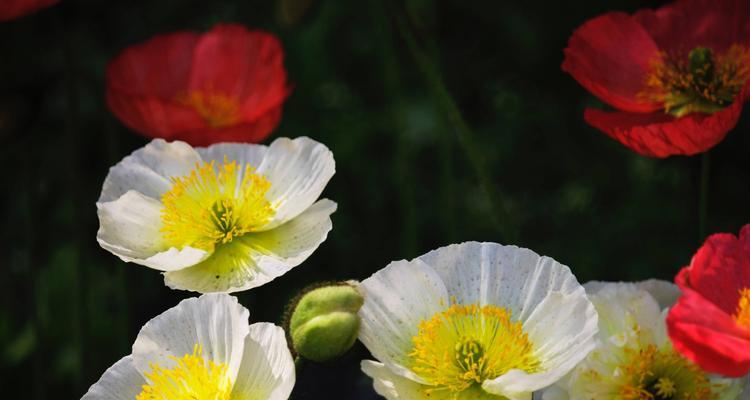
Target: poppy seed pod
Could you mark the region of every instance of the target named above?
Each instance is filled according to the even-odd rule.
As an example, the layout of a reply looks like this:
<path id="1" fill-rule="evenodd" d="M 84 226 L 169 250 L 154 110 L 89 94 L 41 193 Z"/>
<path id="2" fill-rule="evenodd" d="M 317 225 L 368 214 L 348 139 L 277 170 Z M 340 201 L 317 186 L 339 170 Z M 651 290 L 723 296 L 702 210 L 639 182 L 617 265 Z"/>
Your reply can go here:
<path id="1" fill-rule="evenodd" d="M 343 282 L 317 288 L 309 291 L 300 296 L 293 308 L 289 322 L 288 330 L 295 352 L 302 357 L 317 362 L 324 362 L 342 356 L 351 348 L 357 338 L 360 325 L 359 321 L 358 312 L 364 302 L 364 298 L 359 292 L 355 282 Z"/>

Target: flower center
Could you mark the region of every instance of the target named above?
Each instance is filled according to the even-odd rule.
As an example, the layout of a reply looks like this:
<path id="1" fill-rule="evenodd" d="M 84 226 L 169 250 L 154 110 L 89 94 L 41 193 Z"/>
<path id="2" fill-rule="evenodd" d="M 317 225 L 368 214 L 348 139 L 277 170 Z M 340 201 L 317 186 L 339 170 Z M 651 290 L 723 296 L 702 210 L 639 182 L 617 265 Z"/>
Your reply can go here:
<path id="1" fill-rule="evenodd" d="M 750 288 L 744 288 L 739 291 L 740 296 L 738 302 L 737 309 L 733 317 L 736 323 L 741 326 L 745 328 L 750 329 Z"/>
<path id="2" fill-rule="evenodd" d="M 731 104 L 750 77 L 750 51 L 743 46 L 733 45 L 724 54 L 716 55 L 712 49 L 705 47 L 696 47 L 687 54 L 669 54 L 662 52 L 651 62 L 651 70 L 645 82 L 645 88 L 639 95 L 644 101 L 654 101 L 662 103 L 666 113 L 679 117 L 692 113 L 713 113 Z"/>
<path id="3" fill-rule="evenodd" d="M 240 121 L 241 117 L 240 110 L 240 104 L 236 98 L 219 92 L 207 91 L 200 91 L 196 90 L 184 95 L 177 96 L 176 101 L 195 110 L 208 125 L 214 128 L 220 128 L 236 124 Z"/>
<path id="4" fill-rule="evenodd" d="M 163 209 L 161 215 L 164 238 L 169 246 L 179 248 L 190 246 L 209 251 L 219 244 L 229 243 L 234 239 L 264 226 L 276 213 L 265 196 L 271 185 L 264 177 L 253 172 L 253 168 L 247 164 L 243 169 L 234 161 L 229 162 L 225 157 L 224 163 L 216 167 L 214 162 L 199 164 L 186 176 L 174 178 L 172 188 L 162 196 Z"/>
<path id="5" fill-rule="evenodd" d="M 653 344 L 644 348 L 638 349 L 630 348 L 626 349 L 625 364 L 619 366 L 618 371 L 622 371 L 624 380 L 620 388 L 620 395 L 623 400 L 661 400 L 680 399 L 711 400 L 716 397 L 711 388 L 711 383 L 698 367 L 671 349 L 667 350 L 659 350 Z"/>
<path id="6" fill-rule="evenodd" d="M 136 396 L 136 400 L 229 400 L 231 395 L 232 383 L 227 374 L 228 366 L 224 363 L 216 363 L 204 360 L 202 356 L 202 349 L 200 345 L 196 345 L 192 354 L 186 354 L 181 358 L 171 357 L 178 364 L 172 368 L 164 368 L 158 365 L 152 364 L 150 373 L 145 374 L 149 384 L 143 385 L 141 393 Z"/>
<path id="7" fill-rule="evenodd" d="M 491 305 L 481 306 L 476 304 L 466 305 L 453 304 L 446 310 L 438 313 L 428 320 L 422 321 L 419 325 L 418 335 L 412 338 L 414 347 L 410 355 L 412 363 L 410 368 L 434 387 L 426 390 L 427 394 L 440 390 L 445 390 L 455 393 L 463 392 L 482 382 L 502 375 L 512 369 L 519 369 L 529 373 L 540 370 L 540 363 L 532 353 L 533 347 L 520 322 L 511 322 L 511 311 Z"/>

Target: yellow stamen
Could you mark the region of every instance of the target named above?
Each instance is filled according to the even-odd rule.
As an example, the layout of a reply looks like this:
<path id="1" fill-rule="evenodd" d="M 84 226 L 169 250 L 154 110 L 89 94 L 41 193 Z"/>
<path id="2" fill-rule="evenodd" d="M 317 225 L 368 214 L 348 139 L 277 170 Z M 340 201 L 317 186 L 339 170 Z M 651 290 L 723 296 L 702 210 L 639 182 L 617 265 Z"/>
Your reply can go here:
<path id="1" fill-rule="evenodd" d="M 240 104 L 236 98 L 220 92 L 208 91 L 192 91 L 187 94 L 177 96 L 176 101 L 195 110 L 206 122 L 210 127 L 219 128 L 229 126 L 236 124 L 241 120 Z"/>
<path id="2" fill-rule="evenodd" d="M 744 288 L 740 290 L 739 295 L 740 295 L 736 311 L 733 317 L 736 323 L 742 327 L 750 329 L 750 288 Z"/>
<path id="3" fill-rule="evenodd" d="M 678 117 L 692 113 L 713 113 L 731 104 L 750 77 L 750 51 L 741 45 L 732 45 L 724 54 L 715 55 L 711 49 L 699 46 L 686 54 L 669 54 L 662 52 L 651 62 L 651 70 L 646 79 L 645 88 L 638 96 L 645 101 L 662 103 L 666 112 Z"/>
<path id="4" fill-rule="evenodd" d="M 192 354 L 186 354 L 182 358 L 170 357 L 178 364 L 171 368 L 164 368 L 155 364 L 151 364 L 151 372 L 145 374 L 149 384 L 143 385 L 141 393 L 136 396 L 136 400 L 229 400 L 231 395 L 232 383 L 227 374 L 228 364 L 204 360 L 202 356 L 202 349 L 201 345 L 196 345 Z"/>
<path id="5" fill-rule="evenodd" d="M 225 160 L 222 165 L 216 166 L 213 161 L 199 165 L 186 176 L 174 178 L 172 188 L 161 197 L 164 208 L 161 213 L 164 238 L 168 245 L 178 248 L 190 246 L 210 251 L 217 245 L 227 243 L 238 237 L 263 227 L 276 213 L 265 196 L 271 185 L 263 176 L 256 174 L 251 166 L 247 165 L 242 168 L 234 161 Z"/>
<path id="6" fill-rule="evenodd" d="M 533 346 L 523 329 L 522 322 L 511 322 L 511 311 L 491 305 L 481 306 L 476 304 L 466 305 L 453 304 L 446 310 L 419 324 L 418 335 L 412 338 L 414 346 L 413 351 L 409 354 L 412 362 L 411 369 L 433 386 L 426 393 L 447 390 L 455 394 L 466 391 L 474 385 L 502 375 L 511 369 L 519 369 L 528 372 L 540 371 L 540 363 L 533 354 Z"/>
<path id="7" fill-rule="evenodd" d="M 623 374 L 624 383 L 620 388 L 620 398 L 624 400 L 663 400 L 674 399 L 713 400 L 716 396 L 712 391 L 710 382 L 700 368 L 671 349 L 667 350 L 659 350 L 652 344 L 639 349 L 627 348 L 625 352 L 625 363 L 618 368 Z"/>

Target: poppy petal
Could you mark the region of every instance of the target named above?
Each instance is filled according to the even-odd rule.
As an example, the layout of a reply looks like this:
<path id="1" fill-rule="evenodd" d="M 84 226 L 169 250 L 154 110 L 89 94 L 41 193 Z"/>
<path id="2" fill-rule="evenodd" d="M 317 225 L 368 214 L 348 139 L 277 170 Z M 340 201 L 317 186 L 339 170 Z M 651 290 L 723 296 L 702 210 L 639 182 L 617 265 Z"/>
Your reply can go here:
<path id="1" fill-rule="evenodd" d="M 224 128 L 214 128 L 209 136 L 206 133 L 206 128 L 182 131 L 174 135 L 196 146 L 206 146 L 216 143 L 228 142 L 257 143 L 263 140 L 279 124 L 282 114 L 282 105 L 276 107 L 261 115 L 257 119 L 238 125 L 231 126 Z"/>
<path id="2" fill-rule="evenodd" d="M 732 377 L 739 377 L 747 374 L 750 369 L 750 332 L 739 327 L 729 315 L 695 291 L 687 289 L 677 303 L 670 311 L 667 318 L 667 323 L 669 335 L 676 349 L 707 371 L 721 374 Z"/>
<path id="3" fill-rule="evenodd" d="M 740 232 L 739 237 L 729 233 L 718 233 L 710 236 L 692 258 L 690 266 L 685 268 L 680 272 L 676 281 L 683 288 L 692 289 L 698 292 L 704 297 L 728 313 L 734 312 L 737 306 L 740 289 L 750 288 L 750 224 L 744 226 Z"/>
<path id="4" fill-rule="evenodd" d="M 620 110 L 634 112 L 650 112 L 660 109 L 662 105 L 638 99 L 638 95 L 643 89 L 652 60 L 657 56 L 659 49 L 645 30 L 626 13 L 612 12 L 595 18 L 586 22 L 573 33 L 569 40 L 562 69 L 570 74 L 584 87 L 603 101 Z"/>
<path id="5" fill-rule="evenodd" d="M 738 96 L 737 100 L 731 106 L 711 114 L 693 114 L 680 118 L 676 118 L 662 112 L 647 113 L 643 114 L 624 112 L 608 112 L 596 109 L 587 109 L 583 115 L 586 122 L 607 134 L 632 150 L 644 156 L 659 157 L 665 157 L 673 155 L 692 155 L 703 152 L 718 144 L 736 124 L 741 113 L 743 96 Z"/>
<path id="6" fill-rule="evenodd" d="M 217 91 L 239 99 L 243 105 L 244 121 L 252 120 L 270 110 L 278 107 L 287 95 L 286 74 L 283 64 L 283 52 L 280 41 L 273 35 L 259 30 L 251 31 L 240 25 L 218 25 L 205 34 L 196 45 L 189 86 L 191 90 L 212 92 Z"/>
<path id="7" fill-rule="evenodd" d="M 688 51 L 698 46 L 707 46 L 717 51 L 724 51 L 734 44 L 750 45 L 750 2 L 743 0 L 680 0 L 668 4 L 656 10 L 645 9 L 638 12 L 633 16 L 648 32 L 660 48 L 668 50 Z"/>

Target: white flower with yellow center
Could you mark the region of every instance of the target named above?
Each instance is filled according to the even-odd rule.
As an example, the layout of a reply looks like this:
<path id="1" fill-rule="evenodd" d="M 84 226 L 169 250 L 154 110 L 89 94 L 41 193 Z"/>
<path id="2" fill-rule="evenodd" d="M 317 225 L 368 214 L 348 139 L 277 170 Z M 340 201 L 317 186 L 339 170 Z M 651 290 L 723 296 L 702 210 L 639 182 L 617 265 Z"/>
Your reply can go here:
<path id="1" fill-rule="evenodd" d="M 204 292 L 230 292 L 244 290 L 265 284 L 303 262 L 325 239 L 332 226 L 330 217 L 337 205 L 326 198 L 315 202 L 336 170 L 332 154 L 324 145 L 302 136 L 296 139 L 279 138 L 270 145 L 224 143 L 195 149 L 183 142 L 157 139 L 131 154 L 109 170 L 97 205 L 100 227 L 97 238 L 101 246 L 125 261 L 141 264 L 164 272 L 166 284 L 172 288 Z"/>
<path id="2" fill-rule="evenodd" d="M 411 261 L 395 261 L 360 284 L 365 300 L 359 313 L 362 323 L 359 338 L 380 362 L 362 361 L 362 370 L 374 380 L 375 391 L 388 399 L 530 399 L 532 392 L 548 386 L 570 371 L 593 347 L 597 324 L 597 316 L 582 287 L 567 267 L 527 249 L 490 243 L 467 242 L 438 249 Z"/>
<path id="3" fill-rule="evenodd" d="M 289 397 L 295 382 L 294 362 L 288 349 L 283 329 L 270 323 L 248 324 L 248 310 L 239 304 L 236 298 L 225 294 L 207 294 L 197 298 L 187 299 L 145 324 L 133 345 L 132 354 L 121 359 L 106 371 L 81 400 L 257 400 L 265 399 L 283 400 Z"/>
<path id="4" fill-rule="evenodd" d="M 544 400 L 734 400 L 739 398 L 744 385 L 744 380 L 730 379 L 708 374 L 674 350 L 667 334 L 665 319 L 668 307 L 672 305 L 680 294 L 675 285 L 665 281 L 650 280 L 638 283 L 616 283 L 590 282 L 584 285 L 599 314 L 599 330 L 596 349 L 568 375 L 538 397 Z"/>

